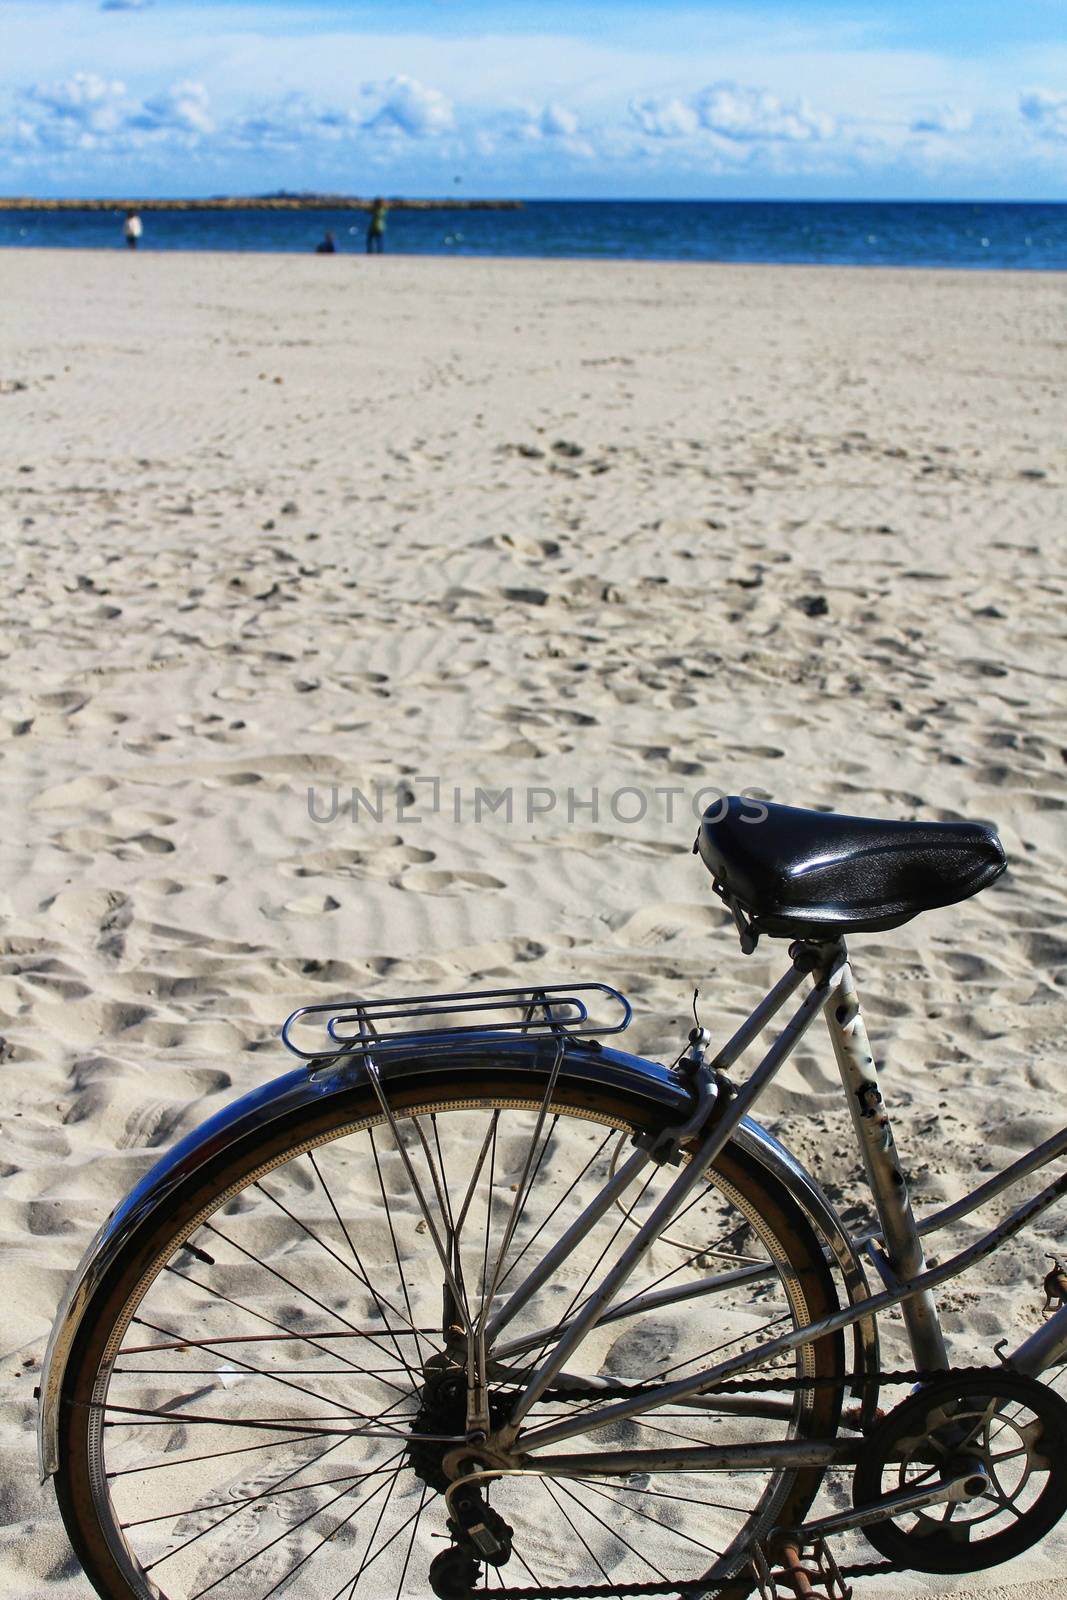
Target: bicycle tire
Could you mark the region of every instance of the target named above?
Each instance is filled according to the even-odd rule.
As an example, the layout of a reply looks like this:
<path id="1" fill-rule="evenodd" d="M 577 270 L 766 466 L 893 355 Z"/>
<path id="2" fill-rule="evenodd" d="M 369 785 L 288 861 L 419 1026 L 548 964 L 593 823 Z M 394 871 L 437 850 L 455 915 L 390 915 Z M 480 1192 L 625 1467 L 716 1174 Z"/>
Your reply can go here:
<path id="1" fill-rule="evenodd" d="M 116 1495 L 135 1498 L 150 1473 L 164 1467 L 184 1469 L 196 1456 L 134 1466 L 121 1451 L 131 1451 L 130 1439 L 154 1426 L 162 1431 L 173 1423 L 173 1441 L 163 1455 L 185 1450 L 181 1442 L 196 1419 L 193 1414 L 154 1406 L 143 1422 L 124 1423 L 118 1406 L 108 1398 L 115 1380 L 140 1370 L 119 1365 L 135 1351 L 150 1350 L 155 1357 L 163 1346 L 126 1345 L 127 1330 L 146 1319 L 146 1305 L 153 1315 L 160 1284 L 176 1276 L 195 1283 L 182 1269 L 191 1253 L 194 1270 L 204 1270 L 196 1254 L 211 1262 L 208 1274 L 221 1270 L 201 1241 L 215 1239 L 220 1216 L 232 1231 L 232 1217 L 245 1216 L 249 1227 L 263 1228 L 261 1196 L 272 1199 L 272 1191 L 261 1187 L 268 1178 L 275 1185 L 281 1172 L 290 1184 L 296 1184 L 297 1164 L 324 1165 L 328 1156 L 340 1172 L 343 1162 L 351 1164 L 350 1141 L 376 1146 L 373 1129 L 385 1130 L 377 1103 L 365 1084 L 332 1098 L 324 1107 L 305 1108 L 256 1135 L 221 1150 L 169 1199 L 165 1216 L 149 1217 L 133 1236 L 94 1296 L 68 1363 L 61 1401 L 59 1468 L 55 1476 L 56 1493 L 71 1541 L 88 1577 L 104 1600 L 191 1600 L 210 1593 L 217 1600 L 229 1600 L 239 1592 L 244 1600 L 260 1600 L 260 1594 L 331 1600 L 333 1589 L 316 1578 L 305 1592 L 297 1563 L 273 1588 L 270 1573 L 258 1588 L 247 1572 L 245 1561 L 221 1578 L 211 1579 L 210 1563 L 194 1577 L 175 1583 L 169 1575 L 161 1588 L 151 1571 L 177 1555 L 148 1563 L 144 1552 L 138 1555 L 131 1542 L 131 1527 L 143 1525 L 123 1515 L 116 1505 Z M 727 1205 L 738 1218 L 739 1237 L 754 1237 L 775 1269 L 770 1282 L 796 1326 L 831 1314 L 838 1306 L 836 1290 L 819 1239 L 806 1216 L 784 1188 L 749 1155 L 730 1144 L 715 1163 L 709 1175 L 708 1204 Z M 528 1072 L 519 1075 L 501 1071 L 472 1085 L 432 1064 L 425 1075 L 389 1098 L 405 1133 L 411 1134 L 423 1124 L 415 1119 L 432 1119 L 435 1138 L 440 1136 L 436 1118 L 475 1114 L 493 1118 L 495 1161 L 497 1133 L 505 1113 L 533 1117 L 546 1085 Z M 838 1332 L 801 1347 L 786 1371 L 835 1380 L 835 1384 L 798 1389 L 793 1402 L 787 1437 L 831 1438 L 836 1428 L 841 1404 L 840 1380 L 844 1370 L 844 1338 Z M 564 1147 L 591 1126 L 625 1137 L 653 1130 L 653 1113 L 646 1102 L 592 1086 L 561 1084 L 556 1088 L 550 1115 L 565 1122 Z M 730 1549 L 735 1551 L 779 1523 L 800 1523 L 819 1486 L 821 1467 L 772 1473 L 754 1506 L 736 1509 L 742 1519 Z M 712 1578 L 706 1593 L 734 1600 L 750 1592 L 752 1586 L 745 1561 L 736 1560 L 728 1576 L 720 1576 L 724 1562 L 719 1558 L 696 1576 Z M 209 1368 L 209 1394 L 226 1396 L 232 1386 L 240 1396 L 243 1379 L 252 1377 L 254 1387 L 280 1381 L 276 1371 L 261 1371 L 258 1365 L 246 1372 L 231 1366 Z M 198 1515 L 221 1508 L 228 1514 L 177 1546 L 178 1555 L 229 1520 L 230 1499 L 218 1500 L 221 1489 L 208 1490 L 216 1499 L 193 1509 Z M 263 1510 L 261 1502 L 273 1494 L 297 1494 L 297 1490 L 267 1490 L 245 1499 L 248 1507 L 233 1513 L 241 1523 L 278 1514 L 276 1505 Z M 185 1341 L 175 1356 L 206 1348 L 216 1360 L 221 1344 L 233 1345 L 251 1336 L 208 1335 L 199 1347 L 193 1343 L 194 1335 L 185 1327 Z M 397 1366 L 380 1370 L 392 1375 L 385 1380 L 397 1387 L 402 1358 L 400 1337 L 414 1337 L 419 1348 L 417 1324 L 412 1317 L 409 1336 L 390 1314 L 383 1321 L 396 1332 Z M 396 1591 L 402 1598 L 429 1595 L 424 1562 L 421 1574 L 414 1573 L 409 1583 L 406 1564 Z M 212 1432 L 251 1428 L 260 1424 L 235 1413 L 212 1414 Z M 604 1552 L 591 1549 L 588 1561 L 571 1539 L 571 1557 L 579 1558 L 598 1579 L 606 1572 Z M 231 1305 L 244 1307 L 240 1260 L 230 1263 Z M 342 1584 L 336 1593 L 345 1600 L 359 1600 L 363 1593 L 392 1593 L 392 1578 L 389 1589 Z M 401 1471 L 417 1483 L 425 1467 L 415 1470 L 411 1444 L 392 1478 L 394 1489 Z M 644 1319 L 637 1334 L 653 1347 L 662 1316 L 654 1322 Z M 408 1559 L 421 1525 L 423 1505 L 434 1506 L 427 1498 L 425 1478 Z M 487 1242 L 497 1198 L 490 1173 L 486 1231 Z M 330 1334 L 299 1334 L 304 1346 L 318 1348 Z M 444 1530 L 443 1506 L 430 1513 L 436 1534 Z M 153 1520 L 180 1523 L 184 1514 L 170 1510 Z M 216 1451 L 204 1473 L 217 1470 L 224 1453 Z M 692 1581 L 693 1572 L 670 1571 L 669 1579 Z M 292 1342 L 276 1335 L 259 1335 L 265 1344 Z M 421 1416 L 426 1404 L 413 1389 L 407 1404 L 419 1403 Z M 303 1165 L 298 1190 L 305 1192 L 310 1179 Z M 382 1330 L 375 1349 L 389 1345 L 389 1334 Z M 176 1331 L 158 1322 L 146 1324 L 169 1335 Z M 661 1519 L 649 1517 L 658 1529 L 674 1533 Z M 383 1183 L 381 1197 L 386 1214 L 392 1212 Z M 360 1413 L 361 1420 L 381 1422 L 388 1412 L 380 1412 L 375 1419 Z M 407 1279 L 397 1254 L 398 1282 Z M 149 1368 L 153 1380 L 162 1375 L 165 1368 Z M 277 1448 L 289 1448 L 289 1435 L 285 1433 Z M 313 1414 L 301 1427 L 325 1420 Z M 623 1518 L 613 1504 L 608 1510 L 617 1521 Z M 181 1369 L 184 1383 L 197 1370 Z M 715 1298 L 710 1315 L 714 1316 L 722 1300 Z M 343 1226 L 334 1236 L 341 1250 Z M 324 1545 L 339 1537 L 335 1531 L 323 1540 Z M 282 1424 L 275 1422 L 270 1432 L 282 1432 Z M 217 1315 L 212 1297 L 204 1303 Z M 126 1443 L 116 1442 L 127 1426 Z M 684 1314 L 691 1319 L 699 1315 L 690 1308 Z M 261 1261 L 263 1271 L 278 1272 Z M 632 1577 L 618 1576 L 618 1582 L 633 1581 Z M 637 1419 L 638 1430 L 650 1426 Z M 299 1476 L 306 1467 L 298 1467 L 292 1476 Z M 733 1514 L 734 1506 L 718 1508 Z M 263 1558 L 262 1550 L 248 1562 Z M 283 1242 L 278 1259 L 285 1259 Z M 363 1559 L 370 1560 L 370 1544 Z M 310 1520 L 323 1514 L 321 1507 Z M 312 1430 L 318 1438 L 324 1430 Z"/>

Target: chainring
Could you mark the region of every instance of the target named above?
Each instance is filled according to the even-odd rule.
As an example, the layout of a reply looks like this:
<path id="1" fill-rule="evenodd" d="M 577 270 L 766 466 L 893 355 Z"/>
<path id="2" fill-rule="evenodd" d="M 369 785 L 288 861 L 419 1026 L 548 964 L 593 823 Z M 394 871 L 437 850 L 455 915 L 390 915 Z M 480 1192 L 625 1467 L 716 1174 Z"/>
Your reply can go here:
<path id="1" fill-rule="evenodd" d="M 853 1481 L 853 1501 L 858 1509 L 897 1489 L 929 1487 L 973 1470 L 985 1471 L 990 1487 L 973 1501 L 937 1505 L 865 1527 L 866 1538 L 882 1555 L 909 1568 L 934 1573 L 959 1573 L 981 1570 L 1009 1560 L 1042 1539 L 1067 1510 L 1067 1401 L 1037 1380 L 1004 1368 L 961 1371 L 935 1379 L 892 1409 L 865 1441 Z"/>

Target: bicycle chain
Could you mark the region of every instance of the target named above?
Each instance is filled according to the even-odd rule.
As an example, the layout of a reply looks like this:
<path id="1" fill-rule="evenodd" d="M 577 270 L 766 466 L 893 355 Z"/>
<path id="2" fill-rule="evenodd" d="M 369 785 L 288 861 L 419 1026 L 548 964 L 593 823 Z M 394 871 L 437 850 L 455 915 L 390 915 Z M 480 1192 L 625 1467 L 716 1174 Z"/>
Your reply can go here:
<path id="1" fill-rule="evenodd" d="M 675 1582 L 609 1585 L 512 1586 L 477 1590 L 477 1600 L 635 1600 L 656 1596 L 699 1597 L 708 1593 L 706 1582 L 699 1580 L 679 1580 Z M 791 1391 L 831 1387 L 846 1390 L 904 1384 L 913 1385 L 957 1375 L 966 1368 L 882 1372 L 866 1377 L 859 1376 L 850 1378 L 824 1377 L 738 1380 L 716 1384 L 714 1393 Z M 886 1560 L 852 1565 L 841 1569 L 841 1576 L 846 1579 L 888 1575 L 909 1571 L 905 1564 Z M 590 1399 L 630 1398 L 645 1392 L 639 1387 L 607 1384 L 584 1392 Z M 546 1390 L 543 1399 L 573 1400 L 583 1392 L 576 1388 Z M 659 1386 L 650 1382 L 648 1391 Z"/>
<path id="2" fill-rule="evenodd" d="M 943 1368 L 939 1369 L 880 1372 L 867 1376 L 834 1377 L 768 1378 L 725 1381 L 714 1385 L 714 1394 L 790 1391 L 811 1388 L 837 1388 L 848 1390 L 904 1384 L 914 1385 L 967 1374 L 968 1368 Z M 562 1402 L 580 1397 L 592 1400 L 637 1397 L 644 1393 L 652 1393 L 661 1387 L 660 1381 L 641 1386 L 606 1383 L 602 1386 L 585 1388 L 575 1387 L 546 1389 L 543 1398 Z"/>
<path id="3" fill-rule="evenodd" d="M 709 1594 L 706 1580 L 677 1580 L 673 1582 L 639 1584 L 568 1586 L 486 1588 L 478 1590 L 471 1600 L 632 1600 L 642 1597 L 668 1596 L 673 1597 L 692 1596 L 696 1600 Z M 884 1561 L 839 1568 L 840 1576 L 844 1579 L 900 1574 L 910 1570 L 904 1563 Z"/>

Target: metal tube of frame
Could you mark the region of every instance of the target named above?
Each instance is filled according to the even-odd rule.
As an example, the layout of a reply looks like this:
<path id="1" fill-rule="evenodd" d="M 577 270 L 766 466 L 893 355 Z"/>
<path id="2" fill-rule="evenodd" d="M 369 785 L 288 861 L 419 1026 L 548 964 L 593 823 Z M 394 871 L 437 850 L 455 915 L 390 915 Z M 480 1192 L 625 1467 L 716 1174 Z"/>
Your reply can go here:
<path id="1" fill-rule="evenodd" d="M 1046 1141 L 982 1184 L 960 1200 L 918 1221 L 917 1225 L 920 1235 L 936 1232 L 950 1225 L 979 1208 L 987 1201 L 1061 1155 L 1067 1154 L 1067 1126 Z M 853 1241 L 859 1246 L 879 1234 L 864 1234 Z"/>
<path id="2" fill-rule="evenodd" d="M 528 1451 L 552 1444 L 707 1391 L 713 1392 L 716 1384 L 735 1377 L 751 1367 L 901 1303 L 955 1277 L 989 1255 L 1049 1206 L 1067 1195 L 1067 1178 L 1065 1174 L 964 1250 L 938 1266 L 856 1304 L 733 1357 L 688 1378 L 646 1389 L 643 1395 L 582 1413 L 581 1418 L 537 1428 L 522 1439 L 522 1449 Z M 1047 1326 L 1059 1322 L 1062 1311 Z"/>
<path id="3" fill-rule="evenodd" d="M 486 1326 L 486 1343 L 490 1349 L 499 1333 L 541 1286 L 552 1277 L 556 1269 L 651 1159 L 649 1152 L 638 1148 L 619 1169 L 609 1183 L 605 1185 L 571 1226 L 566 1230 L 516 1289 Z M 524 1340 L 515 1345 L 506 1347 L 507 1352 L 528 1347 Z M 502 1350 L 493 1352 L 499 1357 L 506 1352 Z"/>
<path id="4" fill-rule="evenodd" d="M 775 1267 L 757 1264 L 687 1284 L 641 1293 L 605 1310 L 598 1321 L 603 1324 L 643 1314 L 655 1308 L 722 1292 L 740 1285 L 775 1277 Z M 568 1331 L 574 1319 L 570 1318 L 552 1328 L 542 1328 L 502 1346 L 494 1348 L 494 1357 L 501 1362 L 532 1349 L 539 1348 Z"/>
<path id="5" fill-rule="evenodd" d="M 802 966 L 794 964 L 773 987 L 727 1042 L 721 1047 L 710 1064 L 711 1068 L 726 1071 L 758 1036 L 766 1024 L 781 1008 L 789 997 L 802 983 L 807 973 Z"/>
<path id="6" fill-rule="evenodd" d="M 891 1267 L 896 1277 L 912 1279 L 923 1272 L 926 1264 L 877 1074 L 850 966 L 846 960 L 839 970 L 835 987 L 826 1004 L 826 1019 L 868 1181 L 880 1221 Z M 902 1310 L 917 1367 L 938 1370 L 950 1364 L 934 1298 L 928 1290 L 905 1303 Z M 839 949 L 846 955 L 843 940 Z"/>
<path id="7" fill-rule="evenodd" d="M 639 1152 L 630 1159 L 551 1249 L 490 1320 L 486 1329 L 486 1344 L 491 1348 L 495 1338 L 517 1312 L 550 1277 L 600 1217 L 623 1191 L 649 1158 Z M 785 1001 L 802 983 L 807 974 L 802 965 L 793 965 L 763 998 L 745 1022 L 720 1050 L 708 1068 L 725 1070 L 760 1032 L 765 1025 L 781 1008 Z M 543 1338 L 508 1346 L 495 1354 L 502 1356 L 545 1342 Z"/>
<path id="8" fill-rule="evenodd" d="M 1048 1368 L 1067 1360 L 1067 1304 L 1054 1314 L 1007 1358 L 1007 1364 L 1012 1369 L 1036 1378 Z"/>
<path id="9" fill-rule="evenodd" d="M 583 1309 L 533 1375 L 512 1410 L 508 1426 L 516 1427 L 595 1324 L 613 1296 L 694 1189 L 705 1180 L 707 1166 L 714 1160 L 826 1001 L 834 967 L 823 973 L 754 1071 L 733 1097 L 650 1215 L 584 1304 Z M 807 974 L 800 972 L 797 983 Z"/>
<path id="10" fill-rule="evenodd" d="M 593 1452 L 535 1458 L 537 1470 L 546 1476 L 627 1475 L 631 1473 L 714 1470 L 743 1471 L 771 1467 L 793 1468 L 855 1463 L 859 1455 L 862 1441 L 855 1439 L 769 1441 L 763 1444 L 720 1445 L 623 1451 Z"/>

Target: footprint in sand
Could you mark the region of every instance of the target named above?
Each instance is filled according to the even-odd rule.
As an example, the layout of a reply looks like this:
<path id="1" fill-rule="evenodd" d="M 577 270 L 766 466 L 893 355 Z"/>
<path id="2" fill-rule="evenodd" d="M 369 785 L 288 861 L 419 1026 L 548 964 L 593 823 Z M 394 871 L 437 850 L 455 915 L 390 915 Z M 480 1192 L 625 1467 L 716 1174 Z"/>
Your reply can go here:
<path id="1" fill-rule="evenodd" d="M 128 836 L 113 835 L 92 828 L 73 828 L 62 831 L 55 836 L 54 842 L 61 848 L 77 852 L 86 852 L 90 855 L 109 854 L 121 860 L 135 860 L 151 855 L 171 854 L 176 848 L 172 841 L 160 835 L 144 832 Z"/>
<path id="2" fill-rule="evenodd" d="M 416 868 L 405 873 L 395 880 L 395 886 L 420 893 L 434 895 L 447 895 L 465 892 L 504 889 L 505 883 L 487 873 L 466 870 L 430 869 Z"/>
<path id="3" fill-rule="evenodd" d="M 30 970 L 23 970 L 19 976 L 19 983 L 32 991 L 37 990 L 50 997 L 61 1000 L 75 1000 L 82 999 L 91 994 L 91 990 L 69 966 L 59 960 L 48 960 L 40 963 Z"/>
<path id="4" fill-rule="evenodd" d="M 171 827 L 177 819 L 168 813 L 131 806 L 119 807 L 111 813 L 111 820 L 115 827 L 134 836 L 142 836 L 153 829 Z"/>
<path id="5" fill-rule="evenodd" d="M 122 891 L 99 887 L 75 886 L 61 891 L 44 905 L 52 921 L 79 946 L 88 942 L 102 954 L 116 960 L 123 954 L 127 934 L 133 915 L 132 903 Z"/>
<path id="6" fill-rule="evenodd" d="M 312 895 L 285 902 L 282 909 L 287 915 L 306 916 L 311 917 L 340 910 L 341 904 L 333 895 L 326 895 Z"/>
<path id="7" fill-rule="evenodd" d="M 40 1021 L 46 1028 L 54 1024 L 57 1037 L 62 1037 L 68 1046 L 80 1047 L 94 1045 L 103 1039 L 113 1039 L 122 1034 L 135 1033 L 136 1038 L 142 1036 L 135 1032 L 153 1018 L 153 1011 L 143 1006 L 96 997 L 88 997 L 82 1000 L 62 1003 L 62 1010 L 57 1004 L 54 1017 L 50 1003 L 42 1002 L 40 1006 Z"/>
<path id="8" fill-rule="evenodd" d="M 666 902 L 646 906 L 633 913 L 608 920 L 616 938 L 621 944 L 642 946 L 666 943 L 676 939 L 689 939 L 710 934 L 729 920 L 729 915 L 710 904 Z"/>
<path id="9" fill-rule="evenodd" d="M 44 710 L 58 712 L 68 715 L 73 715 L 88 703 L 89 696 L 77 691 L 59 691 L 41 694 L 34 697 L 36 704 Z"/>
<path id="10" fill-rule="evenodd" d="M 30 809 L 36 810 L 68 808 L 75 809 L 91 808 L 95 802 L 100 801 L 117 787 L 116 781 L 105 776 L 85 774 L 71 781 L 44 789 L 30 802 Z"/>
<path id="11" fill-rule="evenodd" d="M 404 844 L 400 836 L 386 836 L 381 840 L 355 850 L 335 850 L 304 858 L 298 863 L 282 863 L 278 870 L 282 875 L 300 878 L 324 877 L 329 878 L 377 876 L 391 878 L 412 866 L 423 866 L 435 860 L 435 852 Z"/>

